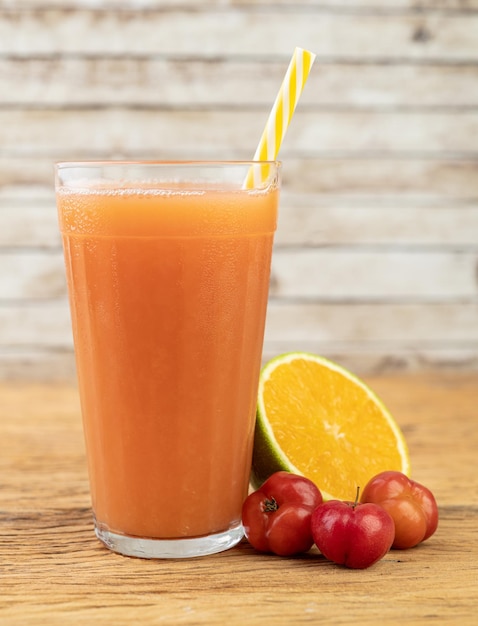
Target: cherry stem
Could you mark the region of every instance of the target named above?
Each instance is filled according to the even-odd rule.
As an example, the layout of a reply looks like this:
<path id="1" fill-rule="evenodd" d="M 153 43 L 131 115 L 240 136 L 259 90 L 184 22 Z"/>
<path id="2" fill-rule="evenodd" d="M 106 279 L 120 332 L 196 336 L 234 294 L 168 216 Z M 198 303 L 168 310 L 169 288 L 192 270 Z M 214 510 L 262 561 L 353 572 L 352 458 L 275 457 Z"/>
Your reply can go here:
<path id="1" fill-rule="evenodd" d="M 359 504 L 359 502 L 360 486 L 357 486 L 355 501 L 353 505 L 353 509 L 354 508 Z"/>
<path id="2" fill-rule="evenodd" d="M 266 498 L 263 503 L 263 511 L 266 513 L 271 513 L 277 511 L 279 507 L 276 501 L 273 497 L 269 497 L 271 498 Z"/>

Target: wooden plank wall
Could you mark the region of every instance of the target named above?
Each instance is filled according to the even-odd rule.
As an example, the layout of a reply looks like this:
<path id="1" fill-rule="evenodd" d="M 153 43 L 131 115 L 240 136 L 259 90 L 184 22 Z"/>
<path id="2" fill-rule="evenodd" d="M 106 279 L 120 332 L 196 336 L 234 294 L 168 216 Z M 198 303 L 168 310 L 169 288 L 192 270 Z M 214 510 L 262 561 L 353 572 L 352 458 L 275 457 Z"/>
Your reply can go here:
<path id="1" fill-rule="evenodd" d="M 73 376 L 74 370 L 62 256 L 52 189 L 54 160 L 90 158 L 251 158 L 292 51 L 297 44 L 315 51 L 318 58 L 281 152 L 284 168 L 283 199 L 275 249 L 264 358 L 284 351 L 302 349 L 330 356 L 359 373 L 399 369 L 478 368 L 478 0 L 209 0 L 0 0 L 0 378 L 59 378 Z"/>

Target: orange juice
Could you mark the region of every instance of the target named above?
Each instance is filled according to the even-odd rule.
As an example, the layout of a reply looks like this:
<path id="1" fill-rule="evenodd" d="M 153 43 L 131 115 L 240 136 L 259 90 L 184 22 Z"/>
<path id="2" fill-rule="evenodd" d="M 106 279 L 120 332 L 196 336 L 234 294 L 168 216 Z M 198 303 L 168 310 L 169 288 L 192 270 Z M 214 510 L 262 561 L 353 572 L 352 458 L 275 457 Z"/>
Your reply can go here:
<path id="1" fill-rule="evenodd" d="M 114 183 L 106 181 L 65 186 L 56 192 L 64 249 L 92 498 L 97 530 L 122 536 L 167 540 L 215 535 L 240 527 L 241 506 L 248 490 L 258 379 L 260 368 L 273 236 L 277 222 L 278 185 L 258 192 L 224 184 L 172 183 Z"/>

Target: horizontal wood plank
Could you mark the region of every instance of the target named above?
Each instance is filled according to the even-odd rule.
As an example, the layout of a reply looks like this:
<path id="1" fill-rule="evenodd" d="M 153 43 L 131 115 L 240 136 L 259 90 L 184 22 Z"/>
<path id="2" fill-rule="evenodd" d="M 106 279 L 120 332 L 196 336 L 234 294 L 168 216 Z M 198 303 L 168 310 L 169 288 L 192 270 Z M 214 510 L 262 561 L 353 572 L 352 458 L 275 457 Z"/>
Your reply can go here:
<path id="1" fill-rule="evenodd" d="M 272 261 L 271 297 L 327 301 L 388 300 L 448 301 L 455 300 L 475 301 L 478 297 L 478 289 L 476 281 L 478 251 L 431 251 L 426 253 L 402 251 L 349 250 L 345 249 L 301 249 L 277 248 Z M 0 299 L 23 299 L 27 300 L 56 298 L 65 294 L 64 265 L 61 249 L 45 255 L 40 251 L 23 250 L 18 252 L 3 252 L 0 256 Z"/>
<path id="2" fill-rule="evenodd" d="M 278 341 L 265 340 L 263 352 L 263 363 L 282 353 L 301 350 L 319 354 L 338 363 L 359 375 L 366 375 L 372 373 L 441 371 L 466 371 L 470 372 L 478 370 L 478 352 L 475 344 L 450 344 L 418 345 L 410 349 L 397 342 L 363 343 L 357 342 L 344 344 L 337 342 L 327 343 L 309 340 L 284 340 Z M 42 381 L 50 383 L 54 381 L 74 381 L 76 377 L 75 361 L 72 349 L 29 346 L 28 348 L 5 348 L 0 345 L 0 380 L 25 381 Z"/>
<path id="3" fill-rule="evenodd" d="M 429 248 L 455 249 L 464 247 L 477 248 L 478 218 L 478 202 L 455 199 L 382 199 L 374 197 L 360 199 L 343 197 L 338 194 L 334 196 L 303 194 L 289 194 L 285 191 L 282 195 L 279 216 L 279 223 L 275 241 L 276 246 L 354 246 L 405 247 L 425 250 Z M 42 190 L 19 187 L 16 193 L 0 193 L 0 247 L 17 248 L 59 248 L 61 244 L 53 189 Z"/>
<path id="4" fill-rule="evenodd" d="M 476 280 L 476 271 L 478 260 L 478 252 L 431 252 L 424 254 L 399 251 L 384 252 L 355 250 L 280 249 L 275 252 L 272 264 L 271 296 L 304 299 L 318 299 L 323 301 L 388 300 L 421 300 L 425 301 L 459 299 L 474 300 L 478 298 L 478 288 Z"/>
<path id="5" fill-rule="evenodd" d="M 346 304 L 324 303 L 291 303 L 272 299 L 268 308 L 266 330 L 266 341 L 270 343 L 295 342 L 299 345 L 303 345 L 307 342 L 329 346 L 349 343 L 365 345 L 395 344 L 403 349 L 437 345 L 446 346 L 470 344 L 478 348 L 478 303 L 465 306 L 457 303 L 447 304 L 426 304 L 380 303 L 374 304 L 354 303 Z"/>
<path id="6" fill-rule="evenodd" d="M 245 155 L 250 159 L 261 135 L 268 113 L 253 111 L 158 111 L 113 108 L 106 110 L 0 110 L 0 143 L 3 155 L 22 156 L 42 156 L 81 155 L 85 158 L 94 158 L 98 155 L 114 152 L 121 154 L 146 154 L 180 150 L 198 158 L 212 152 Z M 315 111 L 303 110 L 293 120 L 281 150 L 281 156 L 301 155 L 311 157 L 322 155 L 338 156 L 348 154 L 365 156 L 385 153 L 402 155 L 411 158 L 418 155 L 436 156 L 441 153 L 470 155 L 478 160 L 478 155 L 475 138 L 478 133 L 478 112 L 445 113 L 401 112 L 382 113 L 365 111 Z"/>
<path id="7" fill-rule="evenodd" d="M 0 251 L 2 247 L 13 248 L 17 247 L 24 248 L 60 248 L 61 240 L 55 206 L 53 202 L 43 207 L 40 201 L 22 203 L 18 206 L 13 206 L 11 202 L 6 206 L 2 206 L 5 202 L 0 197 Z"/>
<path id="8" fill-rule="evenodd" d="M 144 56 L 133 58 L 124 55 L 119 58 L 92 57 L 0 58 L 0 106 L 51 107 L 97 106 L 114 107 L 118 105 L 159 108 L 230 107 L 270 107 L 285 72 L 284 62 L 273 61 L 265 62 L 260 59 L 173 59 Z M 353 63 L 334 63 L 323 60 L 315 65 L 301 99 L 301 107 L 371 108 L 375 110 L 425 107 L 433 109 L 475 107 L 478 103 L 478 66 L 466 64 L 415 64 L 398 61 L 394 64 L 375 64 L 358 60 Z"/>
<path id="9" fill-rule="evenodd" d="M 447 347 L 468 344 L 478 347 L 478 303 L 470 303 L 466 306 L 460 303 L 369 303 L 353 302 L 344 304 L 323 302 L 295 303 L 271 298 L 268 308 L 266 330 L 266 342 L 303 343 L 307 341 L 315 344 L 332 345 L 344 345 L 348 342 L 364 345 L 394 344 L 406 349 L 422 346 L 442 345 Z M 0 346 L 11 349 L 28 348 L 72 349 L 70 317 L 66 298 L 55 301 L 29 303 L 29 305 L 0 303 Z"/>
<path id="10" fill-rule="evenodd" d="M 155 8 L 144 10 L 137 6 L 121 11 L 66 7 L 31 10 L 12 7 L 0 13 L 0 54 L 20 56 L 64 54 L 157 54 L 197 56 L 208 58 L 229 55 L 282 56 L 287 58 L 298 42 L 317 53 L 320 57 L 347 59 L 358 55 L 364 59 L 396 59 L 469 61 L 478 59 L 476 40 L 478 17 L 475 13 L 466 14 L 381 12 L 371 13 L 322 11 L 321 7 L 306 5 L 299 11 L 279 6 L 216 6 L 203 4 L 194 11 L 194 19 L 185 21 L 183 10 Z"/>
<path id="11" fill-rule="evenodd" d="M 284 158 L 283 179 L 284 189 L 298 193 L 338 193 L 362 196 L 376 195 L 405 197 L 410 196 L 455 197 L 473 199 L 478 197 L 478 160 L 464 158 L 448 159 L 444 157 L 429 160 L 415 157 L 403 158 L 384 154 L 380 156 L 368 155 L 345 158 L 339 155 L 335 158 Z"/>
<path id="12" fill-rule="evenodd" d="M 476 344 L 446 344 L 422 345 L 418 344 L 413 347 L 405 347 L 397 342 L 364 343 L 358 342 L 344 344 L 336 342 L 324 343 L 308 339 L 300 341 L 296 340 L 264 341 L 263 359 L 264 363 L 280 354 L 297 351 L 303 351 L 320 355 L 342 366 L 358 375 L 364 375 L 394 372 L 456 371 L 465 371 L 472 372 L 478 370 L 478 353 Z M 60 375 L 59 380 L 66 379 Z"/>
<path id="13" fill-rule="evenodd" d="M 73 348 L 56 350 L 50 347 L 40 348 L 33 345 L 26 348 L 5 348 L 0 345 L 0 381 L 40 381 L 48 383 L 56 381 L 67 381 L 72 382 L 76 380 L 76 370 Z"/>
<path id="14" fill-rule="evenodd" d="M 61 252 L 56 250 L 46 255 L 40 251 L 0 252 L 0 300 L 14 300 L 18 299 L 31 300 L 64 297 L 66 292 L 66 286 L 63 260 Z"/>
<path id="15" fill-rule="evenodd" d="M 339 194 L 354 198 L 382 197 L 402 201 L 417 199 L 465 199 L 473 202 L 478 199 L 478 161 L 471 158 L 449 159 L 445 158 L 427 159 L 415 157 L 406 159 L 395 156 L 369 156 L 365 157 L 305 158 L 290 157 L 284 158 L 283 175 L 284 192 L 296 194 Z M 68 151 L 69 153 L 52 156 L 7 156 L 0 154 L 0 190 L 10 190 L 27 185 L 37 188 L 53 189 L 54 180 L 54 160 L 81 159 L 83 155 Z M 149 155 L 145 153 L 121 155 L 110 150 L 97 156 L 97 158 L 152 158 L 156 159 L 195 158 L 190 154 L 181 150 L 181 146 L 163 146 L 158 142 L 157 151 Z M 249 154 L 239 155 L 227 150 L 223 153 L 211 151 L 203 154 L 203 158 L 251 158 Z"/>
<path id="16" fill-rule="evenodd" d="M 424 251 L 430 247 L 451 248 L 478 247 L 478 203 L 445 198 L 432 200 L 414 198 L 410 199 L 390 198 L 384 200 L 374 197 L 361 199 L 336 196 L 328 196 L 302 194 L 292 195 L 285 193 L 281 201 L 278 228 L 275 241 L 277 246 L 369 246 L 386 247 L 390 250 L 396 247 L 418 248 Z"/>
<path id="17" fill-rule="evenodd" d="M 339 5 L 336 0 L 297 0 L 294 4 L 294 10 L 299 10 L 305 7 L 315 7 L 319 10 L 331 10 L 335 12 L 346 12 L 351 10 L 368 13 L 378 9 L 382 11 L 404 12 L 440 11 L 465 13 L 478 9 L 478 0 L 341 0 Z M 107 9 L 128 10 L 137 8 L 145 10 L 162 8 L 167 9 L 183 9 L 195 11 L 204 8 L 204 0 L 69 0 L 5 0 L 0 0 L 0 7 L 11 8 L 13 4 L 18 8 L 31 8 L 39 10 L 53 7 L 64 8 L 69 5 L 73 5 L 78 8 L 82 8 L 101 10 Z M 222 9 L 235 7 L 249 9 L 259 6 L 264 7 L 282 7 L 291 9 L 291 0 L 208 0 L 207 7 L 214 7 Z"/>
<path id="18" fill-rule="evenodd" d="M 52 350 L 71 350 L 73 345 L 69 310 L 67 301 L 64 297 L 54 301 L 29 303 L 21 305 L 17 303 L 10 303 L 0 302 L 0 347 L 12 350 L 22 350 L 48 348 Z"/>
<path id="19" fill-rule="evenodd" d="M 369 13 L 378 9 L 382 11 L 401 12 L 444 11 L 448 12 L 465 13 L 478 9 L 478 0 L 341 0 L 339 5 L 336 0 L 298 0 L 293 4 L 294 10 L 300 10 L 306 7 L 314 7 L 318 10 L 331 10 L 335 12 L 346 12 L 352 10 L 359 12 Z M 39 10 L 54 7 L 62 8 L 73 5 L 77 8 L 82 8 L 101 10 L 108 9 L 121 10 L 140 9 L 144 10 L 157 9 L 184 9 L 194 11 L 204 8 L 204 0 L 36 0 L 0 0 L 0 7 L 10 8 L 14 5 L 19 8 L 31 8 Z M 223 9 L 236 8 L 252 9 L 257 6 L 266 7 L 278 7 L 291 8 L 291 0 L 208 0 L 207 6 Z"/>

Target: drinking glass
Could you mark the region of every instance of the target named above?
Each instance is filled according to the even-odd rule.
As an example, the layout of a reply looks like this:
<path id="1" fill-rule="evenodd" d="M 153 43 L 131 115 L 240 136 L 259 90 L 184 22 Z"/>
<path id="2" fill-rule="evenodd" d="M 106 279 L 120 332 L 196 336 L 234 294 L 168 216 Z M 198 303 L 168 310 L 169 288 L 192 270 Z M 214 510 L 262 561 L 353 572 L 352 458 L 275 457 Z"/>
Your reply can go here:
<path id="1" fill-rule="evenodd" d="M 108 548 L 125 555 L 149 558 L 192 557 L 223 551 L 242 539 L 241 508 L 248 489 L 273 240 L 280 188 L 280 162 L 144 162 L 65 162 L 56 164 L 56 197 L 63 244 L 92 502 L 96 535 Z M 245 184 L 252 167 L 257 169 L 253 185 Z"/>

